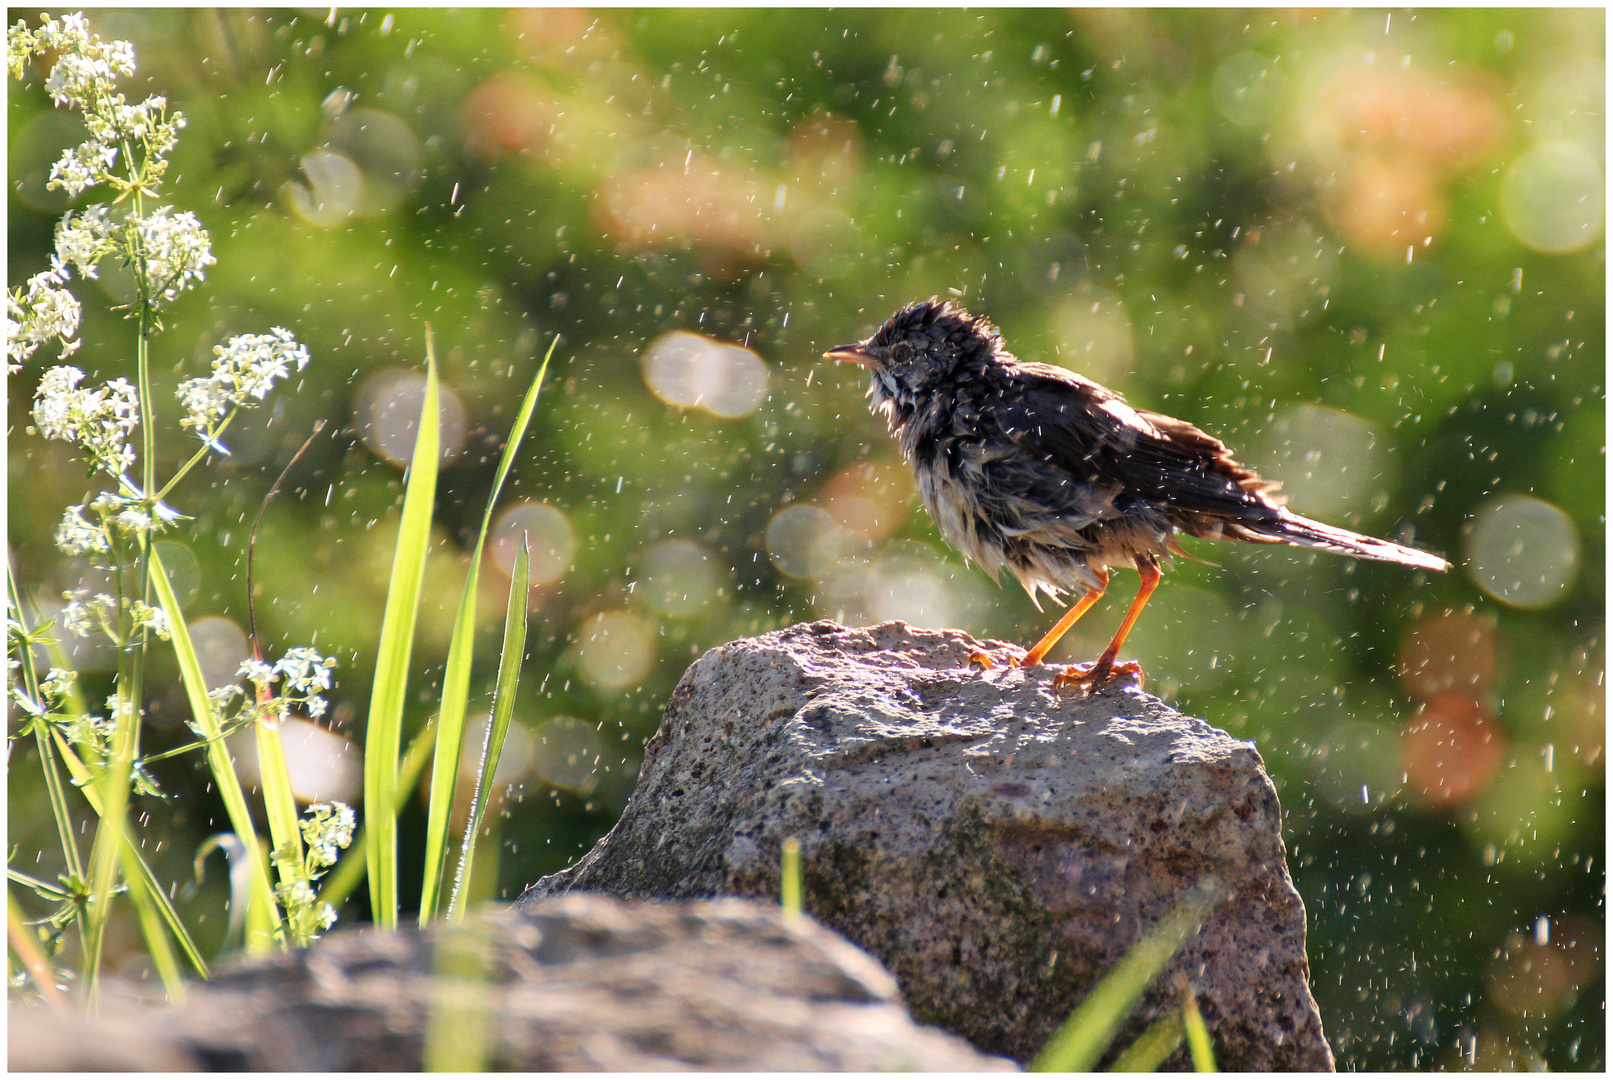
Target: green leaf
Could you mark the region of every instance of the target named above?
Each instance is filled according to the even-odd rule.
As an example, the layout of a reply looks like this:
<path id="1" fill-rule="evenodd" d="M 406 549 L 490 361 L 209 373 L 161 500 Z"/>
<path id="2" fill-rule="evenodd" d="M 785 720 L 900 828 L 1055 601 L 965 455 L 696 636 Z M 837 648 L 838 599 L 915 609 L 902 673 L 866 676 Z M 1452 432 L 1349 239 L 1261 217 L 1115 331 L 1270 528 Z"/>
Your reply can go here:
<path id="1" fill-rule="evenodd" d="M 799 840 L 792 836 L 783 840 L 781 856 L 781 903 L 786 919 L 800 918 L 803 908 L 803 888 L 801 858 L 801 846 Z"/>
<path id="2" fill-rule="evenodd" d="M 1031 1064 L 1031 1071 L 1052 1072 L 1092 1072 L 1135 1004 L 1158 973 L 1193 934 L 1212 903 L 1219 886 L 1207 880 L 1183 897 L 1172 910 L 1158 922 L 1096 986 L 1089 992 Z"/>
<path id="3" fill-rule="evenodd" d="M 494 511 L 534 411 L 548 365 L 558 343 L 558 336 L 550 347 L 526 395 L 502 455 L 487 502 L 458 607 L 445 669 L 429 800 L 424 877 L 419 917 L 423 926 L 436 914 L 448 852 L 448 830 L 457 784 L 474 649 L 475 611 L 481 562 Z"/>
<path id="4" fill-rule="evenodd" d="M 150 550 L 152 584 L 171 627 L 171 639 L 178 661 L 182 681 L 194 718 L 207 742 L 206 755 L 213 778 L 223 800 L 231 827 L 252 858 L 252 903 L 248 911 L 247 948 L 255 953 L 269 950 L 273 931 L 280 930 L 280 917 L 275 904 L 265 858 L 253 826 L 252 817 L 210 699 L 206 682 L 181 608 L 154 544 Z"/>
<path id="5" fill-rule="evenodd" d="M 354 838 L 336 866 L 321 881 L 319 900 L 339 909 L 363 879 L 366 870 L 367 848 L 365 840 L 365 826 L 361 823 L 355 833 Z M 412 740 L 401 764 L 397 797 L 393 812 L 400 812 L 430 755 L 433 746 L 434 722 L 429 722 Z"/>
<path id="6" fill-rule="evenodd" d="M 487 806 L 492 796 L 491 782 L 496 772 L 511 719 L 526 642 L 530 555 L 528 538 L 524 533 L 511 578 L 504 635 L 493 710 L 476 779 L 476 788 L 461 850 L 461 856 L 449 909 L 450 917 L 462 922 L 467 904 L 460 903 L 461 890 L 469 887 L 474 861 L 475 847 Z"/>
<path id="7" fill-rule="evenodd" d="M 396 929 L 398 914 L 397 869 L 398 764 L 407 681 L 428 549 L 440 455 L 439 383 L 432 336 L 428 327 L 426 387 L 413 455 L 409 465 L 402 511 L 383 617 L 368 715 L 364 765 L 365 845 L 373 924 L 383 929 Z"/>
<path id="8" fill-rule="evenodd" d="M 1172 1012 L 1159 1019 L 1120 1054 L 1111 1067 L 1111 1072 L 1155 1072 L 1181 1045 L 1185 1036 L 1181 1014 Z"/>
<path id="9" fill-rule="evenodd" d="M 1211 1037 L 1197 1005 L 1196 996 L 1191 987 L 1186 987 L 1183 999 L 1183 1022 L 1195 1072 L 1216 1072 Z"/>

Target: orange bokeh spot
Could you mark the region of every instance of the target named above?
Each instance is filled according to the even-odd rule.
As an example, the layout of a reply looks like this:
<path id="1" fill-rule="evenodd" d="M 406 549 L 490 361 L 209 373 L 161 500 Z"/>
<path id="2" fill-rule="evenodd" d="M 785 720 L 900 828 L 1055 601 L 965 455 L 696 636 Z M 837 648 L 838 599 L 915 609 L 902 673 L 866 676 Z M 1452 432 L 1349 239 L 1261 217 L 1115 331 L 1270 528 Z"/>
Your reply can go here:
<path id="1" fill-rule="evenodd" d="M 1443 694 L 1429 701 L 1407 725 L 1401 736 L 1401 756 L 1411 789 L 1428 802 L 1444 806 L 1461 804 L 1483 792 L 1495 777 L 1505 752 L 1505 739 L 1473 700 L 1460 694 Z"/>
<path id="2" fill-rule="evenodd" d="M 843 527 L 857 532 L 876 542 L 889 536 L 905 522 L 911 511 L 912 478 L 906 467 L 894 461 L 873 461 L 869 460 L 847 467 L 830 479 L 824 487 L 820 501 L 829 514 Z"/>
<path id="3" fill-rule="evenodd" d="M 1405 257 L 1408 248 L 1422 250 L 1426 240 L 1442 235 L 1446 220 L 1446 197 L 1442 182 L 1425 162 L 1413 155 L 1401 154 L 1390 156 L 1366 156 L 1348 168 L 1333 199 L 1333 212 L 1341 234 L 1352 244 L 1382 258 Z"/>
<path id="4" fill-rule="evenodd" d="M 460 117 L 467 148 L 480 157 L 493 158 L 504 154 L 540 149 L 547 140 L 559 109 L 542 83 L 531 76 L 519 73 L 505 72 L 490 77 L 467 94 L 461 106 Z"/>
<path id="5" fill-rule="evenodd" d="M 1421 620 L 1408 629 L 1398 649 L 1398 664 L 1403 684 L 1411 696 L 1420 700 L 1427 700 L 1444 693 L 1457 692 L 1470 699 L 1481 699 L 1494 678 L 1496 663 L 1495 631 L 1491 621 L 1478 615 L 1446 613 Z"/>

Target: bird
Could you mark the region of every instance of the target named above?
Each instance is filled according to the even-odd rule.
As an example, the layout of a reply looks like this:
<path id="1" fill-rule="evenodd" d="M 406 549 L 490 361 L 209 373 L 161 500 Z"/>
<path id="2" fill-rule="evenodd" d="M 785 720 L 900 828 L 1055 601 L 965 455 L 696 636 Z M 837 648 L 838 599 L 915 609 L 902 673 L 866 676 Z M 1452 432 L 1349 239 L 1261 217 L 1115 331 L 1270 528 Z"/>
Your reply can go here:
<path id="1" fill-rule="evenodd" d="M 1224 443 L 1184 420 L 1130 406 L 1120 394 L 1066 368 L 1016 359 L 990 320 L 935 297 L 903 306 L 868 339 L 825 351 L 825 358 L 868 370 L 870 410 L 883 418 L 912 471 L 923 503 L 945 541 L 996 580 L 1004 568 L 1021 583 L 1040 612 L 1039 591 L 1052 599 L 1077 597 L 1062 617 L 1013 667 L 1040 665 L 1059 639 L 1105 594 L 1113 568 L 1137 570 L 1142 584 L 1112 640 L 1089 668 L 1067 668 L 1055 677 L 1055 689 L 1072 685 L 1099 691 L 1124 675 L 1142 676 L 1136 661 L 1117 663 L 1119 652 L 1174 556 L 1192 557 L 1178 544 L 1178 536 L 1298 546 L 1439 572 L 1451 565 L 1437 555 L 1312 520 L 1286 508 L 1278 486 L 1237 461 Z M 972 658 L 986 668 L 995 665 L 978 651 Z"/>

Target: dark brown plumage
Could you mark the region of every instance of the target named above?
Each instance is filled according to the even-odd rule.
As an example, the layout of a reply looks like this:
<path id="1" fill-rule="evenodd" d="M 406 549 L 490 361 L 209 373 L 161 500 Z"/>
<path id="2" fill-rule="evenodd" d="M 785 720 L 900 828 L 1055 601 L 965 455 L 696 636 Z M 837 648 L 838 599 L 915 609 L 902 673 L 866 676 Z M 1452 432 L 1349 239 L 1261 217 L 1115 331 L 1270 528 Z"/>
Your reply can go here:
<path id="1" fill-rule="evenodd" d="M 1021 361 L 1006 350 L 991 322 L 933 298 L 903 307 L 867 341 L 830 349 L 825 357 L 859 364 L 871 372 L 871 409 L 885 418 L 915 476 L 921 496 L 945 540 L 994 577 L 1005 568 L 1019 580 L 1039 607 L 1038 590 L 1056 598 L 1075 590 L 1083 596 L 1020 663 L 1038 664 L 1062 634 L 1103 595 L 1111 567 L 1137 569 L 1143 584 L 1116 636 L 1089 671 L 1057 680 L 1101 685 L 1113 678 L 1118 651 L 1160 578 L 1160 565 L 1181 552 L 1175 535 L 1293 545 L 1441 571 L 1449 564 L 1434 555 L 1292 514 L 1272 495 L 1277 486 L 1235 460 L 1224 444 L 1185 421 L 1129 406 L 1121 396 L 1065 368 Z"/>

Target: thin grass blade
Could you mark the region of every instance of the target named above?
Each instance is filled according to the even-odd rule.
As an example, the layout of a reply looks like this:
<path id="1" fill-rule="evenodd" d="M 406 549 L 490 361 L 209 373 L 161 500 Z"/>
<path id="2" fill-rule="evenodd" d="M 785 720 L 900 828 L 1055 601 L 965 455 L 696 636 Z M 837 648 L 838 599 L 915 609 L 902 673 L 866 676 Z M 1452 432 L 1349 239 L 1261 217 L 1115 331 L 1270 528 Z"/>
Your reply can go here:
<path id="1" fill-rule="evenodd" d="M 199 976 L 205 979 L 210 978 L 210 970 L 194 941 L 167 896 L 158 884 L 154 873 L 136 847 L 126 844 L 126 852 L 133 855 L 140 879 L 148 890 L 167 927 Z M 51 731 L 55 751 L 61 755 L 64 765 L 75 784 L 85 795 L 93 811 L 99 815 L 101 811 L 101 802 L 94 786 L 92 773 L 57 731 Z"/>
<path id="2" fill-rule="evenodd" d="M 398 767 L 407 681 L 428 549 L 440 454 L 439 384 L 432 337 L 428 327 L 426 387 L 413 455 L 410 461 L 401 516 L 382 623 L 367 723 L 364 769 L 365 846 L 373 924 L 383 929 L 396 929 L 398 914 L 397 843 Z"/>
<path id="3" fill-rule="evenodd" d="M 1155 1072 L 1183 1044 L 1185 1033 L 1181 1014 L 1173 1012 L 1159 1019 L 1121 1053 L 1109 1071 L 1114 1072 Z"/>
<path id="4" fill-rule="evenodd" d="M 525 397 L 504 449 L 487 502 L 458 607 L 445 669 L 429 802 L 424 878 L 419 916 L 424 926 L 437 912 L 448 855 L 448 832 L 457 785 L 474 650 L 475 612 L 481 563 L 494 511 L 537 404 L 548 365 L 559 338 L 554 339 Z"/>
<path id="5" fill-rule="evenodd" d="M 1215 1062 L 1211 1037 L 1197 1005 L 1196 994 L 1191 986 L 1184 987 L 1182 1018 L 1195 1072 L 1218 1072 Z"/>
<path id="6" fill-rule="evenodd" d="M 1206 881 L 1183 897 L 1173 910 L 1158 922 L 1085 997 L 1033 1061 L 1031 1071 L 1054 1072 L 1092 1072 L 1133 1007 L 1155 977 L 1196 930 L 1219 888 Z"/>
<path id="7" fill-rule="evenodd" d="M 461 893 L 471 882 L 476 844 L 488 803 L 492 795 L 491 782 L 496 772 L 511 720 L 526 640 L 529 584 L 530 551 L 528 538 L 523 534 L 511 580 L 494 703 L 477 776 L 471 811 L 467 816 L 467 823 L 448 911 L 450 918 L 461 921 L 467 904 L 461 902 Z"/>
<path id="8" fill-rule="evenodd" d="M 365 826 L 360 824 L 352 841 L 335 867 L 321 879 L 319 901 L 339 910 L 364 878 L 366 866 Z M 432 752 L 435 721 L 428 723 L 413 739 L 405 753 L 399 771 L 399 788 L 395 811 L 400 813 Z"/>
<path id="9" fill-rule="evenodd" d="M 272 946 L 272 932 L 282 928 L 263 851 L 254 829 L 251 814 L 211 702 L 205 680 L 184 616 L 162 561 L 153 545 L 150 552 L 152 585 L 167 616 L 183 685 L 195 719 L 208 743 L 206 755 L 215 784 L 222 796 L 232 829 L 252 858 L 252 903 L 248 911 L 247 948 L 253 952 L 267 952 Z"/>

